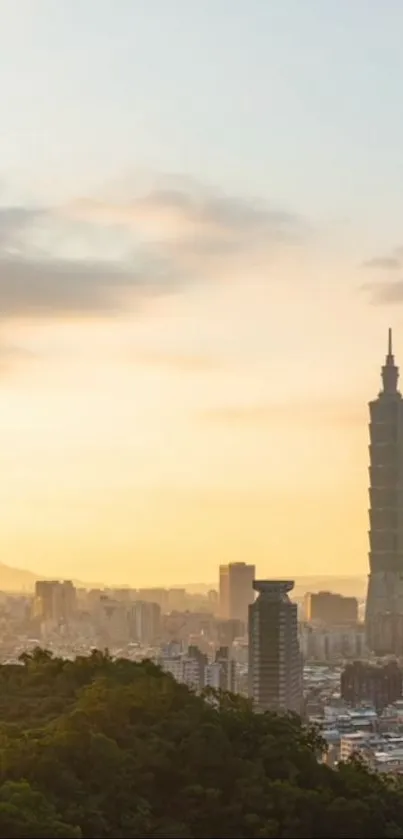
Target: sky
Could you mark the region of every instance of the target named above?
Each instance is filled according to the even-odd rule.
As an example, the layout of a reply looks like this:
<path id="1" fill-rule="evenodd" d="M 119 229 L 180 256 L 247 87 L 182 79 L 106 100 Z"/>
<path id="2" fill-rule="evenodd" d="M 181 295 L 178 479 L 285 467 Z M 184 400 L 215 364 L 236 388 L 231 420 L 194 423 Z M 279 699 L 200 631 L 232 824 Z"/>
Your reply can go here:
<path id="1" fill-rule="evenodd" d="M 0 465 L 0 560 L 47 575 L 143 586 L 216 581 L 218 563 L 243 560 L 256 563 L 258 576 L 367 574 L 368 401 L 378 393 L 389 325 L 393 328 L 396 360 L 403 362 L 403 115 L 401 104 L 403 4 L 398 0 L 247 0 L 146 0 L 2 0 L 0 7 Z"/>

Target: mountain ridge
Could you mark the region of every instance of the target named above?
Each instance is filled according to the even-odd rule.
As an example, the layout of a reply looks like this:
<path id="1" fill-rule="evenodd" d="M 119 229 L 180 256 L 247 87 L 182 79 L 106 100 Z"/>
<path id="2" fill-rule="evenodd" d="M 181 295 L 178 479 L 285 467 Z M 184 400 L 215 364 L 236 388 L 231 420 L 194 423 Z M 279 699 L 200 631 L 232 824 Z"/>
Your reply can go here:
<path id="1" fill-rule="evenodd" d="M 295 585 L 293 592 L 294 596 L 301 597 L 306 592 L 328 591 L 361 598 L 366 597 L 366 575 L 347 576 L 343 575 L 295 575 L 285 574 L 286 579 L 294 579 Z M 16 593 L 33 593 L 37 580 L 70 579 L 67 575 L 56 575 L 52 577 L 29 570 L 13 566 L 0 562 L 0 591 Z M 206 593 L 209 589 L 217 588 L 217 584 L 193 583 L 178 585 L 166 586 L 162 587 L 184 588 L 190 593 Z M 73 579 L 73 583 L 78 587 L 90 589 L 107 587 L 114 588 L 131 588 L 129 584 L 107 584 L 97 581 L 85 582 Z M 273 575 L 273 579 L 279 578 L 278 575 Z M 140 587 L 153 587 L 149 585 Z M 159 587 L 157 582 L 154 586 Z"/>
<path id="2" fill-rule="evenodd" d="M 35 589 L 35 583 L 40 580 L 65 579 L 71 579 L 67 576 L 48 576 L 26 569 L 16 567 L 0 562 L 0 591 L 11 593 L 33 593 Z M 73 579 L 72 581 L 76 587 L 90 588 L 103 587 L 104 584 L 97 582 L 86 583 Z"/>

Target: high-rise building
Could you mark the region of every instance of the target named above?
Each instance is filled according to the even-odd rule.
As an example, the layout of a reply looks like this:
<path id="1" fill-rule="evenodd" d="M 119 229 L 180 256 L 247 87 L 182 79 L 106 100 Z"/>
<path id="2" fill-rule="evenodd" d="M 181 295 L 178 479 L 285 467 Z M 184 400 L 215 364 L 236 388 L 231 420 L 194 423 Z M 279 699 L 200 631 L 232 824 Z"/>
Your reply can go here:
<path id="1" fill-rule="evenodd" d="M 235 662 L 230 656 L 228 647 L 220 647 L 216 653 L 214 662 L 206 665 L 205 672 L 205 683 L 206 687 L 210 687 L 221 690 L 235 692 L 236 671 L 235 666 Z"/>
<path id="2" fill-rule="evenodd" d="M 60 585 L 58 592 L 59 592 L 58 601 L 58 608 L 60 619 L 67 624 L 73 619 L 77 606 L 77 594 L 76 589 L 71 580 L 65 580 Z"/>
<path id="3" fill-rule="evenodd" d="M 50 621 L 54 619 L 55 612 L 54 603 L 54 593 L 56 588 L 59 584 L 58 581 L 36 581 L 35 586 L 35 591 L 34 610 L 35 616 L 39 618 L 43 621 Z"/>
<path id="4" fill-rule="evenodd" d="M 99 602 L 99 607 L 97 611 L 98 625 L 98 631 L 103 643 L 114 646 L 127 643 L 130 637 L 128 615 L 128 608 L 126 603 L 102 594 Z"/>
<path id="5" fill-rule="evenodd" d="M 370 569 L 366 609 L 366 624 L 367 642 L 369 649 L 379 655 L 394 654 L 401 655 L 403 651 L 403 400 L 398 388 L 399 371 L 395 363 L 392 347 L 392 334 L 389 328 L 388 349 L 385 363 L 382 369 L 382 388 L 377 398 L 369 403 L 370 415 L 370 458 L 369 563 Z"/>
<path id="6" fill-rule="evenodd" d="M 161 633 L 161 609 L 158 604 L 145 601 L 136 601 L 129 607 L 129 623 L 131 636 L 141 644 L 146 645 L 154 645 L 160 637 Z"/>
<path id="7" fill-rule="evenodd" d="M 35 585 L 35 599 L 34 608 L 35 614 L 42 621 L 47 623 L 62 624 L 67 625 L 72 619 L 76 610 L 76 589 L 71 581 L 37 581 Z"/>
<path id="8" fill-rule="evenodd" d="M 302 660 L 299 646 L 298 633 L 297 604 L 291 602 L 288 596 L 294 585 L 293 581 L 254 581 L 254 588 L 258 593 L 257 599 L 249 607 L 249 696 L 253 699 L 255 710 L 293 711 L 299 713 L 302 707 Z"/>
<path id="9" fill-rule="evenodd" d="M 229 619 L 229 565 L 219 565 L 219 615 L 224 621 Z"/>
<path id="10" fill-rule="evenodd" d="M 226 565 L 220 565 L 219 573 L 220 593 L 220 617 L 224 619 L 233 619 L 242 621 L 246 629 L 248 618 L 248 609 L 250 604 L 253 603 L 254 595 L 253 583 L 255 575 L 255 566 L 247 564 L 244 562 L 237 562 Z"/>
<path id="11" fill-rule="evenodd" d="M 205 673 L 208 662 L 207 656 L 201 651 L 197 645 L 189 645 L 188 648 L 187 655 L 184 659 L 184 665 L 185 669 L 184 680 L 187 684 L 192 684 L 195 688 L 200 690 L 205 687 Z"/>
<path id="12" fill-rule="evenodd" d="M 364 701 L 371 702 L 379 710 L 401 698 L 403 685 L 402 672 L 395 661 L 390 661 L 383 665 L 360 661 L 356 661 L 347 665 L 341 675 L 341 695 L 344 700 L 352 705 L 356 705 Z"/>
<path id="13" fill-rule="evenodd" d="M 335 626 L 352 625 L 358 623 L 358 602 L 356 597 L 346 597 L 336 593 L 322 591 L 315 593 L 306 593 L 304 600 L 304 606 L 305 620 L 309 622 L 322 624 L 326 626 Z"/>

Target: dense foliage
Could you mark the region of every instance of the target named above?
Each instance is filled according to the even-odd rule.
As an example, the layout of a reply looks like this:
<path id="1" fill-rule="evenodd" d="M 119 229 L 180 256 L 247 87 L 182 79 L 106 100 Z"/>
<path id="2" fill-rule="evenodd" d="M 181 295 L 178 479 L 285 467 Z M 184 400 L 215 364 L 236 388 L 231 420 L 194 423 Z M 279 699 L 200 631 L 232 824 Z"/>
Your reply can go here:
<path id="1" fill-rule="evenodd" d="M 39 650 L 24 658 L 23 666 L 0 666 L 0 837 L 114 837 L 269 837 L 308 837 L 322 839 L 333 837 L 403 837 L 403 792 L 399 786 L 369 773 L 359 764 L 344 765 L 336 772 L 316 760 L 321 744 L 315 732 L 305 728 L 296 716 L 254 715 L 246 701 L 226 694 L 200 698 L 149 662 L 136 664 L 123 660 L 114 661 L 97 651 L 90 657 L 65 662 Z"/>

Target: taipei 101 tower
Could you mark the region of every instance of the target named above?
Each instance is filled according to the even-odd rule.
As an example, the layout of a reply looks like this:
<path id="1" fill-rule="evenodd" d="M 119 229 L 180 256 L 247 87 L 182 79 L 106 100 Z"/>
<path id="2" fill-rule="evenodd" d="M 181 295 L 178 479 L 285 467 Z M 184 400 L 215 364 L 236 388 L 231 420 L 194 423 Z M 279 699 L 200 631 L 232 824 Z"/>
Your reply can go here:
<path id="1" fill-rule="evenodd" d="M 370 461 L 369 560 L 370 571 L 369 575 L 366 610 L 366 627 L 367 643 L 370 650 L 379 656 L 392 654 L 403 655 L 403 400 L 398 388 L 399 371 L 395 363 L 392 346 L 392 333 L 389 328 L 387 356 L 382 371 L 382 388 L 377 398 L 369 403 L 370 415 Z"/>

